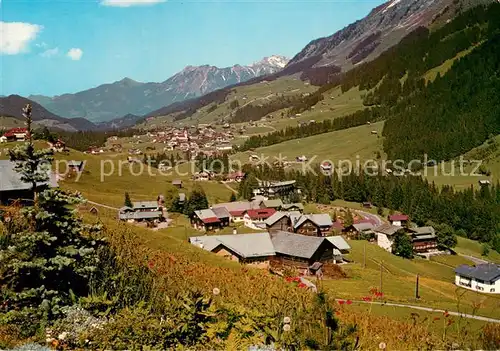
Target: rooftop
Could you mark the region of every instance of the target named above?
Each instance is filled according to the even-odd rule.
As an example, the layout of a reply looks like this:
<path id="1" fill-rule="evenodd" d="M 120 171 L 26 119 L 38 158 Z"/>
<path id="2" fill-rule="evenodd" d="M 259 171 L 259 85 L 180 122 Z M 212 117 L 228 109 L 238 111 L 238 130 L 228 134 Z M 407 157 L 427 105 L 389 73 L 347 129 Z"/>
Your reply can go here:
<path id="1" fill-rule="evenodd" d="M 276 211 L 275 209 L 271 208 L 266 208 L 262 209 L 251 209 L 246 211 L 246 212 L 251 219 L 266 219 L 273 215 Z"/>
<path id="2" fill-rule="evenodd" d="M 410 218 L 406 215 L 402 214 L 396 214 L 388 216 L 388 220 L 391 221 L 406 221 Z"/>
<path id="3" fill-rule="evenodd" d="M 350 250 L 351 248 L 350 246 L 342 236 L 331 236 L 325 238 L 330 241 L 337 249 L 342 250 Z"/>
<path id="4" fill-rule="evenodd" d="M 475 266 L 461 265 L 455 269 L 455 273 L 461 276 L 469 278 L 477 279 L 490 282 L 496 281 L 500 279 L 500 265 L 489 263 L 487 264 L 480 264 Z"/>
<path id="5" fill-rule="evenodd" d="M 158 208 L 158 202 L 156 201 L 140 201 L 138 202 L 133 202 L 133 208 L 134 210 L 141 209 L 151 209 Z"/>
<path id="6" fill-rule="evenodd" d="M 0 191 L 28 190 L 31 189 L 31 184 L 22 181 L 21 176 L 15 169 L 16 163 L 12 162 L 9 160 L 0 160 Z M 58 186 L 55 174 L 52 173 L 49 167 L 46 171 L 49 178 L 48 182 L 41 183 L 38 185 L 47 184 L 51 187 L 56 187 Z"/>
<path id="7" fill-rule="evenodd" d="M 280 253 L 285 255 L 309 259 L 313 256 L 320 246 L 327 238 L 321 237 L 308 236 L 292 233 L 282 231 L 278 231 L 273 234 L 271 239 L 276 253 Z"/>
<path id="8" fill-rule="evenodd" d="M 275 256 L 275 251 L 270 237 L 268 233 L 256 233 L 252 234 L 243 234 L 227 235 L 191 237 L 190 240 L 191 244 L 199 246 L 208 251 L 212 251 L 221 245 L 229 249 L 244 258 L 249 258 L 271 256 Z"/>
<path id="9" fill-rule="evenodd" d="M 391 236 L 397 233 L 398 231 L 403 229 L 403 227 L 390 224 L 382 224 L 382 225 L 377 227 L 373 229 L 375 232 L 384 234 L 390 236 Z"/>
<path id="10" fill-rule="evenodd" d="M 323 227 L 327 227 L 325 226 L 331 227 L 333 224 L 332 220 L 329 214 L 311 214 L 303 215 L 305 214 L 301 214 L 298 216 L 291 216 L 291 219 L 294 224 L 294 228 L 298 228 L 299 227 L 305 222 L 309 220 L 318 226 Z"/>

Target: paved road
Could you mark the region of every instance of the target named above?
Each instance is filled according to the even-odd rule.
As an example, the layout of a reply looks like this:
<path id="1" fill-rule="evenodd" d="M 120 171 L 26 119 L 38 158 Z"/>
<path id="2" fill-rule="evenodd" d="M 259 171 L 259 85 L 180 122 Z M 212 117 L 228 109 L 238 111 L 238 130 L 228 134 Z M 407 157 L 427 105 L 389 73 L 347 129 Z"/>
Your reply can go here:
<path id="1" fill-rule="evenodd" d="M 356 211 L 364 217 L 374 221 L 375 222 L 375 226 L 379 226 L 383 224 L 385 222 L 377 215 L 376 215 L 360 210 L 358 210 Z"/>
<path id="2" fill-rule="evenodd" d="M 458 255 L 466 258 L 470 260 L 476 264 L 483 264 L 490 263 L 490 262 L 483 259 L 472 256 L 467 255 L 458 253 Z"/>
<path id="3" fill-rule="evenodd" d="M 468 314 L 452 311 L 447 311 L 440 309 L 436 309 L 428 307 L 419 306 L 402 304 L 386 302 L 373 302 L 375 301 L 370 302 L 357 300 L 353 300 L 354 303 L 372 304 L 390 306 L 397 307 L 406 308 L 425 311 L 430 312 L 443 313 L 447 312 L 451 315 L 460 317 L 465 318 L 474 319 L 489 322 L 496 323 L 500 323 L 499 319 Z M 345 299 L 336 299 L 337 301 L 341 300 L 345 301 Z"/>

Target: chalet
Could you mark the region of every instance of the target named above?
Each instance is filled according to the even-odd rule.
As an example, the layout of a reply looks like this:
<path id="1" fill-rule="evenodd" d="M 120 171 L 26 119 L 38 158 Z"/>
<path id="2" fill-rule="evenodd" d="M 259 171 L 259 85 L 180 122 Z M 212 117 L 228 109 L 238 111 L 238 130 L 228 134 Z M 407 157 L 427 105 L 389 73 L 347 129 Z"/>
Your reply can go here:
<path id="1" fill-rule="evenodd" d="M 84 167 L 84 161 L 78 161 L 72 160 L 68 162 L 68 170 L 71 171 L 78 172 L 78 173 L 82 171 Z"/>
<path id="2" fill-rule="evenodd" d="M 261 268 L 267 268 L 271 259 L 275 254 L 273 244 L 268 233 L 255 233 L 251 234 L 219 235 L 192 237 L 189 239 L 190 243 L 205 250 L 215 253 L 216 255 L 225 257 L 231 260 Z"/>
<path id="3" fill-rule="evenodd" d="M 220 207 L 224 208 L 230 213 L 231 217 L 231 222 L 235 222 L 235 223 L 244 221 L 244 216 L 247 210 L 255 208 L 255 207 L 251 202 L 245 201 L 234 201 L 236 202 L 223 203 L 217 204 L 212 206 L 213 209 Z"/>
<path id="4" fill-rule="evenodd" d="M 343 235 L 351 239 L 368 239 L 375 238 L 375 234 L 374 229 L 375 225 L 370 222 L 364 222 L 360 223 L 356 223 L 346 227 L 342 231 Z"/>
<path id="5" fill-rule="evenodd" d="M 328 236 L 331 232 L 333 223 L 329 214 L 310 214 L 306 215 L 302 214 L 298 216 L 291 216 L 292 226 L 293 232 L 300 234 L 311 236 L 317 236 L 321 237 Z"/>
<path id="6" fill-rule="evenodd" d="M 327 174 L 331 174 L 333 167 L 331 162 L 326 161 L 322 163 L 321 162 L 320 168 L 323 173 L 329 175 Z"/>
<path id="7" fill-rule="evenodd" d="M 490 186 L 491 184 L 492 183 L 488 180 L 479 180 L 479 185 L 482 186 Z"/>
<path id="8" fill-rule="evenodd" d="M 305 162 L 309 159 L 304 155 L 300 156 L 297 156 L 296 158 L 296 162 Z"/>
<path id="9" fill-rule="evenodd" d="M 362 205 L 363 208 L 371 209 L 372 207 L 372 203 L 370 202 L 363 202 Z"/>
<path id="10" fill-rule="evenodd" d="M 471 290 L 488 293 L 500 294 L 500 265 L 491 263 L 486 264 L 479 264 L 475 266 L 463 265 L 458 266 L 455 270 L 455 285 Z"/>
<path id="11" fill-rule="evenodd" d="M 245 226 L 254 229 L 265 229 L 265 220 L 272 216 L 276 211 L 275 209 L 267 208 L 263 208 L 259 209 L 250 209 L 245 212 L 243 219 Z"/>
<path id="12" fill-rule="evenodd" d="M 435 229 L 431 226 L 422 227 L 412 228 L 411 239 L 413 247 L 414 252 L 419 253 L 427 253 L 435 251 L 438 251 L 437 237 L 435 233 Z"/>
<path id="13" fill-rule="evenodd" d="M 295 267 L 296 268 L 309 270 L 316 262 L 325 263 L 334 263 L 333 251 L 335 248 L 334 244 L 325 238 L 302 235 L 283 231 L 278 231 L 270 234 L 276 256 L 271 258 L 272 262 L 278 265 Z"/>
<path id="14" fill-rule="evenodd" d="M 253 191 L 254 195 L 261 195 L 268 198 L 284 198 L 296 193 L 296 180 L 290 180 L 288 181 L 275 182 L 267 181 L 259 181 L 259 187 Z"/>
<path id="15" fill-rule="evenodd" d="M 198 181 L 209 181 L 210 179 L 210 173 L 205 171 L 199 171 L 193 175 L 193 180 Z"/>
<path id="16" fill-rule="evenodd" d="M 57 152 L 62 152 L 66 151 L 66 145 L 64 141 L 60 139 L 59 139 L 53 143 L 50 144 L 52 151 Z"/>
<path id="17" fill-rule="evenodd" d="M 299 216 L 302 214 L 297 211 L 293 211 L 287 212 L 280 211 L 276 212 L 265 221 L 267 231 L 293 231 L 291 220 L 290 218 L 293 216 Z"/>
<path id="18" fill-rule="evenodd" d="M 176 179 L 172 181 L 172 185 L 180 189 L 181 187 L 182 189 L 182 180 Z"/>
<path id="19" fill-rule="evenodd" d="M 226 178 L 226 181 L 231 182 L 240 182 L 244 179 L 246 174 L 244 172 L 238 171 L 236 172 L 235 172 L 227 174 Z"/>
<path id="20" fill-rule="evenodd" d="M 281 207 L 282 210 L 289 211 L 297 211 L 302 213 L 304 210 L 304 205 L 301 203 L 294 203 L 290 204 L 283 204 Z"/>
<path id="21" fill-rule="evenodd" d="M 191 217 L 191 224 L 195 229 L 209 231 L 216 231 L 221 230 L 223 226 L 221 221 L 213 211 L 212 209 L 205 209 L 203 210 L 198 210 L 193 213 Z"/>
<path id="22" fill-rule="evenodd" d="M 216 150 L 219 151 L 231 151 L 233 148 L 231 144 L 220 144 L 216 146 Z"/>
<path id="23" fill-rule="evenodd" d="M 261 208 L 272 208 L 276 210 L 277 211 L 281 209 L 283 205 L 283 202 L 280 200 L 282 199 L 274 199 L 270 200 L 264 200 L 260 205 Z"/>
<path id="24" fill-rule="evenodd" d="M 157 222 L 162 221 L 163 215 L 162 211 L 156 210 L 147 211 L 143 211 L 128 207 L 125 207 L 120 208 L 118 214 L 118 218 L 123 221 L 126 221 L 131 223 L 140 222 Z"/>
<path id="25" fill-rule="evenodd" d="M 8 142 L 15 141 L 25 141 L 27 137 L 28 139 L 29 134 L 27 128 L 12 128 L 3 134 L 3 136 Z"/>
<path id="26" fill-rule="evenodd" d="M 28 200 L 32 200 L 32 184 L 21 181 L 22 176 L 15 170 L 16 163 L 6 160 L 0 160 L 0 205 L 7 205 L 18 199 Z M 38 184 L 39 185 L 46 185 L 50 187 L 58 187 L 56 175 L 52 173 L 50 169 L 47 169 L 47 175 L 49 179 L 47 182 Z"/>
<path id="27" fill-rule="evenodd" d="M 391 253 L 395 235 L 399 233 L 404 233 L 409 236 L 413 247 L 413 251 L 418 254 L 430 253 L 438 251 L 437 238 L 433 227 L 427 227 L 407 228 L 390 224 L 385 224 L 373 229 L 377 238 L 377 244 Z"/>
<path id="28" fill-rule="evenodd" d="M 398 226 L 407 226 L 408 224 L 409 218 L 407 215 L 401 214 L 396 214 L 392 215 L 389 215 L 388 217 L 388 221 L 389 221 L 391 225 Z"/>
<path id="29" fill-rule="evenodd" d="M 384 224 L 373 229 L 377 238 L 377 242 L 378 246 L 384 249 L 389 252 L 392 252 L 392 248 L 394 241 L 394 237 L 397 233 L 404 232 L 404 227 L 398 226 L 391 224 Z"/>
<path id="30" fill-rule="evenodd" d="M 151 212 L 158 211 L 160 206 L 159 207 L 158 201 L 141 201 L 139 202 L 133 202 L 132 210 L 136 212 Z"/>
<path id="31" fill-rule="evenodd" d="M 350 252 L 351 248 L 350 246 L 342 236 L 330 236 L 325 238 L 328 240 L 335 246 L 336 250 L 340 252 L 340 254 L 347 254 Z"/>
<path id="32" fill-rule="evenodd" d="M 228 210 L 224 207 L 218 207 L 216 208 L 212 208 L 213 213 L 215 214 L 220 221 L 222 226 L 225 227 L 229 226 L 231 215 Z"/>

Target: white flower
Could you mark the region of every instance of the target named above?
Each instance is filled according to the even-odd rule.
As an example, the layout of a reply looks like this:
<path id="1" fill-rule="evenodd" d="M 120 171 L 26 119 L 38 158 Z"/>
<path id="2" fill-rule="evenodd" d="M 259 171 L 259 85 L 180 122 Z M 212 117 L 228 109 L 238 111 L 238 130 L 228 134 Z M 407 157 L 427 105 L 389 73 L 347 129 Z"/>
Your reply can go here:
<path id="1" fill-rule="evenodd" d="M 283 330 L 286 332 L 290 331 L 291 328 L 289 324 L 285 324 L 283 327 Z"/>
<path id="2" fill-rule="evenodd" d="M 219 295 L 220 293 L 220 289 L 218 288 L 213 288 L 213 295 Z"/>
<path id="3" fill-rule="evenodd" d="M 386 349 L 386 345 L 387 347 L 386 343 L 382 342 L 379 344 L 379 349 L 384 350 L 382 349 Z"/>
<path id="4" fill-rule="evenodd" d="M 58 338 L 59 340 L 63 340 L 66 339 L 66 338 L 68 334 L 67 332 L 61 332 L 63 333 L 59 334 Z"/>
<path id="5" fill-rule="evenodd" d="M 46 338 L 46 343 L 53 343 L 51 342 L 55 341 L 55 339 L 51 337 L 47 337 L 49 338 Z"/>
<path id="6" fill-rule="evenodd" d="M 291 322 L 291 318 L 287 316 L 285 317 L 284 317 L 283 321 L 285 324 L 289 324 Z"/>

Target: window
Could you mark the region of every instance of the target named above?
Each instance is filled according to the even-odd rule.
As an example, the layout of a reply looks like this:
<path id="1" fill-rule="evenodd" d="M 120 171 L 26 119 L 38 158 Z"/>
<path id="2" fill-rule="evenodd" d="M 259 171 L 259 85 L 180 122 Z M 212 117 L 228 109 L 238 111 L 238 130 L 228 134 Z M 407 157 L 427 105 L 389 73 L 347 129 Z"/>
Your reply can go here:
<path id="1" fill-rule="evenodd" d="M 495 288 L 491 288 L 490 291 L 491 292 L 495 292 Z"/>
<path id="2" fill-rule="evenodd" d="M 476 289 L 480 291 L 484 291 L 484 288 L 478 285 L 477 284 Z"/>

